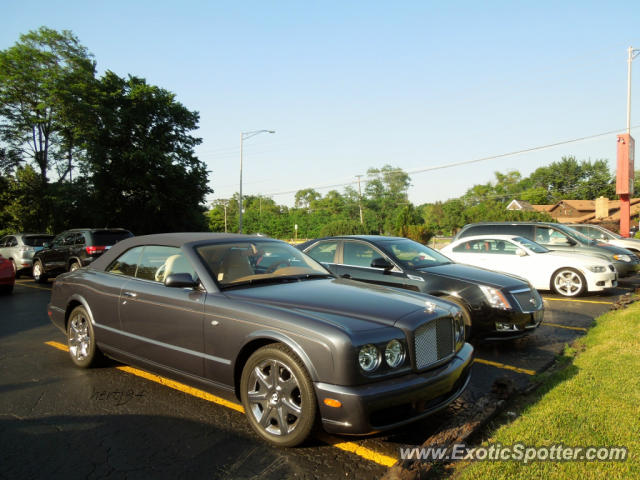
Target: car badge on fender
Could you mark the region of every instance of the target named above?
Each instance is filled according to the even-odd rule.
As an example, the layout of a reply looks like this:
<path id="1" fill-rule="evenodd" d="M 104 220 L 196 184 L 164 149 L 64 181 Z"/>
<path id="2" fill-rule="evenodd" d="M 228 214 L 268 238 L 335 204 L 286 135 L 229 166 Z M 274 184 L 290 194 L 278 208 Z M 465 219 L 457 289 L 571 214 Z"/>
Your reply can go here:
<path id="1" fill-rule="evenodd" d="M 436 305 L 432 302 L 430 301 L 426 301 L 425 304 L 425 312 L 429 313 L 433 313 L 436 309 Z"/>

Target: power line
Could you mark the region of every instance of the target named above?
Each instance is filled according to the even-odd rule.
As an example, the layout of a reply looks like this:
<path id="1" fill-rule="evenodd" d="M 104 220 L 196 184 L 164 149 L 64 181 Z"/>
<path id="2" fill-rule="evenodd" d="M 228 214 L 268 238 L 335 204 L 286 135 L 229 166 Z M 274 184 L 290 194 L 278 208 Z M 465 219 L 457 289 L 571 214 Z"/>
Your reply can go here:
<path id="1" fill-rule="evenodd" d="M 543 150 L 563 145 L 580 142 L 618 133 L 622 129 L 617 129 L 606 132 L 577 138 L 553 143 L 514 151 L 470 160 L 449 163 L 431 167 L 428 167 L 407 171 L 398 168 L 395 173 L 413 175 L 431 171 L 449 168 L 476 163 Z M 322 190 L 330 188 L 346 187 L 357 184 L 359 180 L 354 180 L 348 182 L 328 185 L 308 186 L 290 190 L 263 194 L 268 197 L 282 195 L 294 194 L 303 189 L 309 189 Z M 639 124 L 631 128 L 639 128 Z M 394 171 L 384 173 L 393 174 Z"/>

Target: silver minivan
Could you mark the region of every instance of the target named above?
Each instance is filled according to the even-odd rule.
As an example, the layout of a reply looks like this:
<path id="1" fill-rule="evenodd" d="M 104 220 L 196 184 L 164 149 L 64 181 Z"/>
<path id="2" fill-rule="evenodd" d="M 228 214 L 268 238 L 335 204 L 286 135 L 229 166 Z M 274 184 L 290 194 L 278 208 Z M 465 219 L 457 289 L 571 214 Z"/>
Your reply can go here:
<path id="1" fill-rule="evenodd" d="M 45 242 L 49 242 L 53 239 L 53 235 L 45 234 L 33 234 L 17 233 L 0 238 L 0 255 L 12 261 L 16 272 L 16 278 L 22 273 L 30 272 L 32 265 L 32 260 L 34 253 L 42 249 Z"/>
<path id="2" fill-rule="evenodd" d="M 456 236 L 455 239 L 474 235 L 495 234 L 505 234 L 522 236 L 542 245 L 551 250 L 598 256 L 610 262 L 615 266 L 619 277 L 624 277 L 632 275 L 637 271 L 640 265 L 640 259 L 629 250 L 591 239 L 581 233 L 566 225 L 549 222 L 483 222 L 465 225 Z"/>

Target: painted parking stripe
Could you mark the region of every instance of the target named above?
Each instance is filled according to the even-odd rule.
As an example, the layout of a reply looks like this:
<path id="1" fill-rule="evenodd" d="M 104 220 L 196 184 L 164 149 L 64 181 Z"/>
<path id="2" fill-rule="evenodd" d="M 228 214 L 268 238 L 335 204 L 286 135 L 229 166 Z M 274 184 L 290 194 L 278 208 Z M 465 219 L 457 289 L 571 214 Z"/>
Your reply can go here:
<path id="1" fill-rule="evenodd" d="M 522 368 L 496 362 L 479 358 L 475 358 L 473 361 L 482 364 L 489 365 L 494 367 L 508 370 L 533 376 L 537 373 L 533 370 L 524 369 Z"/>
<path id="2" fill-rule="evenodd" d="M 243 406 L 226 400 L 206 392 L 183 384 L 151 373 L 128 366 L 119 366 L 114 368 L 122 371 L 160 384 L 198 398 L 235 410 L 241 413 L 245 413 Z M 397 459 L 375 451 L 352 442 L 343 442 L 336 438 L 331 437 L 327 435 L 321 435 L 319 439 L 329 445 L 347 452 L 352 453 L 360 457 L 384 466 L 389 467 L 397 463 Z M 59 350 L 69 352 L 68 346 L 55 341 L 48 341 L 44 343 Z"/>
<path id="3" fill-rule="evenodd" d="M 586 332 L 589 329 L 582 327 L 577 327 L 569 326 L 553 323 L 547 322 L 545 322 L 540 325 L 544 326 L 548 326 L 560 328 L 565 329 L 580 331 Z"/>
<path id="4" fill-rule="evenodd" d="M 568 298 L 554 298 L 544 297 L 543 296 L 544 300 L 551 301 L 573 302 L 581 303 L 600 304 L 608 305 L 612 305 L 616 302 L 593 301 L 593 300 L 570 299 Z"/>
<path id="5" fill-rule="evenodd" d="M 49 291 L 51 291 L 51 288 L 35 285 L 25 283 L 21 281 L 16 281 L 15 283 L 22 286 L 30 288 L 39 289 Z"/>
<path id="6" fill-rule="evenodd" d="M 353 453 L 372 462 L 389 467 L 393 466 L 397 463 L 397 459 L 392 457 L 375 451 L 352 442 L 344 442 L 337 438 L 329 436 L 330 435 L 319 433 L 321 434 L 317 434 L 318 438 L 329 445 L 347 452 Z"/>
<path id="7" fill-rule="evenodd" d="M 239 404 L 232 402 L 226 400 L 199 389 L 188 386 L 183 384 L 154 374 L 128 366 L 119 366 L 115 368 L 122 371 L 182 392 L 201 399 L 244 413 L 244 408 Z M 55 348 L 68 352 L 69 350 L 67 346 L 61 343 L 53 341 L 45 342 L 45 343 Z"/>

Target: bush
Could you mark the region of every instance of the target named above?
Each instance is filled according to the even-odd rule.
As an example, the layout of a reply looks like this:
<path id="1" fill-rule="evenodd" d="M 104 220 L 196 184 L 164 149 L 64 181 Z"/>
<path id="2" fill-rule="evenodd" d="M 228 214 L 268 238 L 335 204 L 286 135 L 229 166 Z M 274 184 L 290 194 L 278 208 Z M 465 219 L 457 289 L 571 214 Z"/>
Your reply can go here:
<path id="1" fill-rule="evenodd" d="M 433 232 L 429 231 L 427 227 L 423 225 L 409 225 L 404 227 L 402 232 L 402 236 L 423 244 L 427 244 L 429 240 L 433 237 Z"/>
<path id="2" fill-rule="evenodd" d="M 320 236 L 322 237 L 326 236 L 347 235 L 351 235 L 366 234 L 365 226 L 356 221 L 350 220 L 335 220 L 337 221 L 329 222 L 320 229 Z"/>

